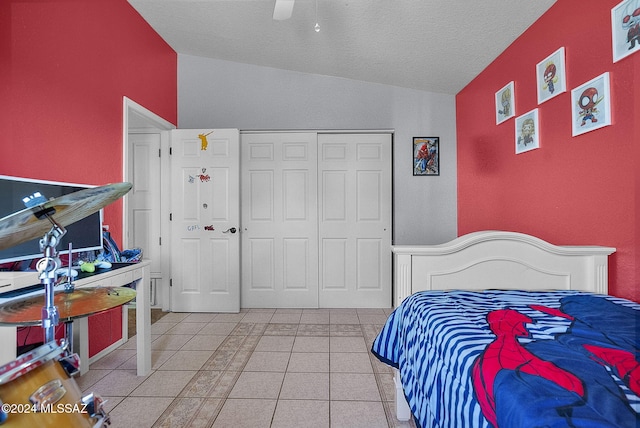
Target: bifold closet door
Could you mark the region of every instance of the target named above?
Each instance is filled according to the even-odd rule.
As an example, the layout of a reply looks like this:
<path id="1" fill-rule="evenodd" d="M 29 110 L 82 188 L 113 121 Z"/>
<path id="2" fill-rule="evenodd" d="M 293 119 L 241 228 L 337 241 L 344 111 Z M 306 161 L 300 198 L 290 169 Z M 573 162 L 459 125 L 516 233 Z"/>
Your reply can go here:
<path id="1" fill-rule="evenodd" d="M 318 308 L 318 230 L 317 207 L 317 133 L 247 133 L 242 135 L 241 147 L 242 269 L 241 306 L 245 308 Z"/>
<path id="2" fill-rule="evenodd" d="M 319 307 L 391 307 L 391 287 L 392 189 L 391 163 L 392 143 L 391 134 L 318 134 L 319 216 Z"/>

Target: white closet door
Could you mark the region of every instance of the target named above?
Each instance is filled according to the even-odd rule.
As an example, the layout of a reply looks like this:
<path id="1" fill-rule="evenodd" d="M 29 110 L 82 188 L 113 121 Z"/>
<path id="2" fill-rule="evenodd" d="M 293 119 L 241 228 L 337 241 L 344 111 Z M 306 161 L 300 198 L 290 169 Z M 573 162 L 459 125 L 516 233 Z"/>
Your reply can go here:
<path id="1" fill-rule="evenodd" d="M 392 195 L 391 158 L 392 147 L 391 134 L 318 134 L 319 211 L 319 276 L 319 307 L 391 307 L 391 279 Z"/>
<path id="2" fill-rule="evenodd" d="M 242 135 L 241 149 L 242 269 L 241 306 L 245 308 L 279 307 L 314 308 L 318 306 L 317 173 L 317 133 L 269 133 L 257 134 L 247 133 Z"/>

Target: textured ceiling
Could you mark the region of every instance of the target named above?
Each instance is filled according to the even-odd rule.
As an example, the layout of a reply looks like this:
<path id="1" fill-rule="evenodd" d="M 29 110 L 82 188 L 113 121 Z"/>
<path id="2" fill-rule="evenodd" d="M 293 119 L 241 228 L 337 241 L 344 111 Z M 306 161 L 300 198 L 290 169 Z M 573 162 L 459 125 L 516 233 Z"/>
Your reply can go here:
<path id="1" fill-rule="evenodd" d="M 275 22 L 272 17 L 275 0 L 127 0 L 177 53 L 186 54 L 302 72 L 332 76 L 455 95 L 488 65 L 556 1 L 553 0 L 317 0 L 317 18 L 321 31 L 316 33 L 316 0 L 296 0 L 291 19 Z"/>

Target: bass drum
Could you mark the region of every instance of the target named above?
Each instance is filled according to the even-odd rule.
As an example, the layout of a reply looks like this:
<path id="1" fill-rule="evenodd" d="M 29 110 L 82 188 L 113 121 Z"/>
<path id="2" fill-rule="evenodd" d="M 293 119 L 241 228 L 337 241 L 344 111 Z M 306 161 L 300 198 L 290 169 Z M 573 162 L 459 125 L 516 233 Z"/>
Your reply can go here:
<path id="1" fill-rule="evenodd" d="M 48 343 L 20 356 L 14 361 L 0 367 L 0 400 L 2 404 L 0 412 L 0 428 L 12 427 L 99 427 L 110 423 L 108 415 L 102 408 L 102 399 L 93 393 L 82 398 L 81 392 L 74 379 L 67 373 L 78 369 L 79 362 L 76 354 L 65 357 L 66 344 L 63 340 L 59 346 L 56 342 Z"/>

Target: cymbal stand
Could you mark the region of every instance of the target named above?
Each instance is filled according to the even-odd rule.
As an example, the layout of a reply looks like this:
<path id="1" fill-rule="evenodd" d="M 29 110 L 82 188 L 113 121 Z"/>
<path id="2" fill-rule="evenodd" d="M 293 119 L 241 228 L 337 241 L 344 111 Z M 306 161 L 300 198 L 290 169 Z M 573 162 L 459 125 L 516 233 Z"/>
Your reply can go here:
<path id="1" fill-rule="evenodd" d="M 72 243 L 69 243 L 68 250 L 68 256 L 69 254 L 68 263 L 67 281 L 64 285 L 64 293 L 72 293 L 74 289 L 72 270 Z M 68 320 L 64 322 L 65 326 L 65 334 L 67 341 L 69 345 L 68 349 L 70 353 L 74 353 L 73 320 Z"/>
<path id="2" fill-rule="evenodd" d="M 72 243 L 70 242 L 68 246 L 68 254 L 67 281 L 64 285 L 64 292 L 67 293 L 72 293 L 74 290 L 72 267 L 73 263 L 72 262 L 73 257 L 72 254 Z"/>
<path id="3" fill-rule="evenodd" d="M 66 232 L 67 231 L 45 212 L 44 214 L 52 224 L 51 230 L 44 235 L 40 242 L 40 249 L 43 253 L 44 257 L 38 261 L 36 266 L 41 282 L 45 288 L 45 305 L 42 309 L 42 325 L 45 335 L 45 343 L 55 341 L 55 327 L 59 321 L 59 314 L 57 309 L 54 304 L 54 287 L 56 279 L 56 270 L 59 266 L 60 262 L 57 256 L 56 247 Z"/>

